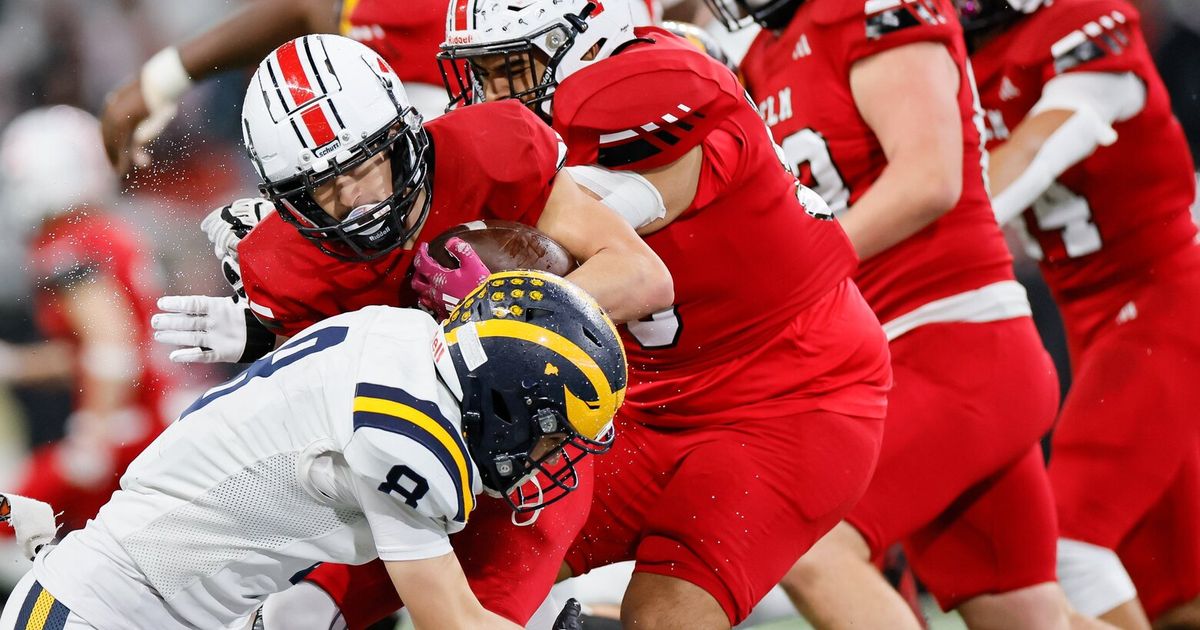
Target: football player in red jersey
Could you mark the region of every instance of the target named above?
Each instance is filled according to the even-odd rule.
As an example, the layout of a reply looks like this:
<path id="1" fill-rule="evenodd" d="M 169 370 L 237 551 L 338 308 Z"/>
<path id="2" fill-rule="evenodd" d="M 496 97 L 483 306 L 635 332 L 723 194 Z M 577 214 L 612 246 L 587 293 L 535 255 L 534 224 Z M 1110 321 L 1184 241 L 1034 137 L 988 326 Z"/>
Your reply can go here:
<path id="1" fill-rule="evenodd" d="M 991 192 L 1000 222 L 1020 217 L 1031 256 L 1038 260 L 1064 317 L 1074 378 L 1053 437 L 1050 470 L 1059 519 L 1058 577 L 1074 607 L 1127 628 L 1149 628 L 1149 620 L 1168 621 L 1171 610 L 1200 596 L 1200 425 L 1193 412 L 1200 404 L 1200 392 L 1181 384 L 1200 372 L 1200 335 L 1192 324 L 1200 318 L 1200 255 L 1189 207 L 1195 197 L 1193 162 L 1140 30 L 1138 13 L 1123 0 L 1059 0 L 1027 16 L 1000 0 L 959 0 L 958 6 L 968 33 L 989 135 Z"/>
<path id="2" fill-rule="evenodd" d="M 143 147 L 161 133 L 175 114 L 178 102 L 194 82 L 223 71 L 252 64 L 285 41 L 308 33 L 336 33 L 361 41 L 379 53 L 398 73 L 415 108 L 427 121 L 441 114 L 447 102 L 435 56 L 444 37 L 447 0 L 411 0 L 401 3 L 390 0 L 258 0 L 248 3 L 219 24 L 185 43 L 165 48 L 150 59 L 136 77 L 111 92 L 102 117 L 106 147 L 110 160 L 123 173 L 135 163 L 143 167 L 151 158 Z M 641 20 L 646 23 L 662 12 L 656 0 L 633 0 Z"/>
<path id="3" fill-rule="evenodd" d="M 136 230 L 102 208 L 116 192 L 115 177 L 103 154 L 98 123 L 91 115 L 66 105 L 28 111 L 11 122 L 0 140 L 0 182 L 5 210 L 38 226 L 31 236 L 28 267 L 34 287 L 37 323 L 49 341 L 21 347 L 0 343 L 0 381 L 33 382 L 54 379 L 70 379 L 76 390 L 65 438 L 35 450 L 14 492 L 43 501 L 62 511 L 63 532 L 82 527 L 110 497 L 127 465 L 165 427 L 161 405 L 172 384 L 151 356 L 148 320 L 159 288 L 156 272 L 143 249 L 145 241 Z"/>
<path id="4" fill-rule="evenodd" d="M 1055 523 L 1053 502 L 1038 442 L 1053 422 L 1058 396 L 1053 367 L 1034 329 L 1024 289 L 1014 280 L 1008 252 L 994 219 L 986 191 L 975 93 L 955 9 L 950 0 L 710 0 L 710 6 L 729 28 L 756 21 L 764 27 L 740 65 L 748 88 L 790 161 L 830 204 L 862 259 L 856 278 L 888 335 L 896 374 L 879 466 L 866 494 L 844 522 L 797 565 L 783 584 L 810 619 L 823 627 L 916 627 L 912 614 L 870 563 L 895 542 L 902 543 L 914 570 L 945 609 L 957 608 L 971 627 L 1062 628 L 1069 623 L 1069 607 L 1055 580 Z"/>
<path id="5" fill-rule="evenodd" d="M 501 0 L 465 0 L 451 8 L 443 57 L 452 96 L 459 104 L 518 98 L 551 122 L 567 143 L 567 162 L 599 177 L 648 182 L 664 201 L 661 214 L 628 217 L 671 270 L 675 285 L 674 306 L 624 327 L 631 379 L 626 404 L 617 419 L 620 435 L 608 463 L 596 461 L 596 499 L 581 536 L 569 553 L 564 577 L 623 560 L 637 560 L 634 575 L 623 600 L 622 621 L 631 626 L 720 628 L 738 623 L 810 546 L 845 515 L 867 484 L 876 457 L 890 377 L 886 345 L 877 323 L 850 277 L 856 261 L 850 245 L 821 202 L 784 167 L 766 129 L 731 71 L 687 42 L 658 28 L 634 28 L 619 2 L 537 0 L 517 7 Z"/>
<path id="6" fill-rule="evenodd" d="M 590 292 L 615 319 L 633 319 L 671 304 L 670 274 L 656 256 L 621 217 L 583 192 L 561 168 L 565 150 L 555 133 L 516 101 L 453 112 L 422 126 L 391 69 L 375 52 L 349 39 L 323 35 L 302 37 L 278 48 L 260 64 L 248 91 L 242 116 L 246 145 L 277 212 L 240 214 L 247 221 L 261 220 L 236 247 L 249 309 L 275 332 L 286 337 L 322 318 L 374 304 L 443 305 L 442 290 L 478 284 L 480 263 L 469 248 L 455 248 L 462 264 L 458 270 L 437 269 L 424 244 L 453 225 L 495 217 L 532 224 L 563 244 L 582 264 L 569 278 Z M 471 521 L 477 525 L 456 537 L 455 548 L 482 603 L 491 611 L 523 624 L 545 598 L 561 565 L 563 552 L 581 526 L 590 500 L 590 458 L 580 464 L 582 490 L 537 514 L 536 522 L 510 523 L 511 509 L 502 501 L 483 501 Z M 325 627 L 340 614 L 352 628 L 362 628 L 401 605 L 385 588 L 389 578 L 380 563 L 361 568 L 321 566 L 307 578 L 328 593 L 324 610 L 268 604 L 267 627 Z M 155 325 L 164 330 L 187 328 L 187 314 L 157 315 Z M 190 338 L 171 335 L 170 340 L 211 347 L 200 329 Z M 421 297 L 410 286 L 410 267 L 429 287 Z M 208 314 L 190 319 L 204 326 L 215 309 L 208 303 Z M 557 494 L 551 486 L 540 497 L 547 505 Z M 163 319 L 183 321 L 178 325 L 165 325 Z M 224 359 L 237 360 L 241 348 Z M 229 298 L 208 300 L 233 305 Z"/>

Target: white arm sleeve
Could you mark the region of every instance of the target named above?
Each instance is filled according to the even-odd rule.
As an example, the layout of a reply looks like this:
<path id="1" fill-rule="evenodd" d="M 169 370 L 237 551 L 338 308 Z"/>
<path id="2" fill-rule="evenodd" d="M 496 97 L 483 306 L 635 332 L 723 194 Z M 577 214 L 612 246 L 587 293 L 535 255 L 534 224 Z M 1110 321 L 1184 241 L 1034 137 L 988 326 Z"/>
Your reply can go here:
<path id="1" fill-rule="evenodd" d="M 565 169 L 576 183 L 595 194 L 604 204 L 621 216 L 635 229 L 639 228 L 666 215 L 665 203 L 660 193 L 654 185 L 638 173 L 627 171 L 615 171 L 596 166 L 573 166 Z"/>
<path id="2" fill-rule="evenodd" d="M 1036 200 L 1062 173 L 1094 152 L 1097 147 L 1112 145 L 1118 137 L 1111 124 L 1132 118 L 1145 107 L 1146 87 L 1133 73 L 1081 73 L 1063 74 L 1049 81 L 1044 87 L 1042 96 L 1029 113 L 1030 117 L 1049 110 L 1066 110 L 1075 112 L 1042 145 L 1035 157 L 1018 178 L 993 196 L 993 207 L 998 223 L 1003 225 L 1016 217 Z"/>
<path id="3" fill-rule="evenodd" d="M 1056 76 L 1045 84 L 1040 98 L 1028 115 L 1033 116 L 1043 111 L 1054 109 L 1075 110 L 1090 109 L 1102 120 L 1108 124 L 1125 121 L 1135 116 L 1144 108 L 1147 95 L 1144 83 L 1132 72 L 1119 73 L 1103 72 L 1075 72 Z"/>

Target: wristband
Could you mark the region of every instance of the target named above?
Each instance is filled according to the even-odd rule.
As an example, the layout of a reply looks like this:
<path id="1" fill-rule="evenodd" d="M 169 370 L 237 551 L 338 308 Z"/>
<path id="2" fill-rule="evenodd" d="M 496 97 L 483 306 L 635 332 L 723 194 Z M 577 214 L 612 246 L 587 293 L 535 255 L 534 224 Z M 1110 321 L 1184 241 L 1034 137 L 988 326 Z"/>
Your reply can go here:
<path id="1" fill-rule="evenodd" d="M 175 106 L 192 84 L 192 80 L 183 64 L 178 51 L 175 47 L 167 47 L 157 53 L 144 64 L 141 70 L 140 77 L 142 96 L 151 113 Z"/>

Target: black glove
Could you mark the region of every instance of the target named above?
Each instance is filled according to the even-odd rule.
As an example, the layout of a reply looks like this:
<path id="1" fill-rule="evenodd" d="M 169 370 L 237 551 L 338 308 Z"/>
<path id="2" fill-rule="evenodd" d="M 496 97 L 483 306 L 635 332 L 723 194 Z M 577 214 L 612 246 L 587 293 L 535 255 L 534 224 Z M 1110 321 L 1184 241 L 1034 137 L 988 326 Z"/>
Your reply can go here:
<path id="1" fill-rule="evenodd" d="M 574 598 L 570 598 L 556 619 L 551 630 L 582 630 L 582 625 L 581 617 L 582 611 L 580 603 Z"/>
<path id="2" fill-rule="evenodd" d="M 201 227 L 214 247 L 214 254 L 222 262 L 222 275 L 240 297 L 245 297 L 241 275 L 237 248 L 239 244 L 261 220 L 274 211 L 274 207 L 269 200 L 258 198 L 237 199 L 231 204 L 212 210 L 201 223 Z"/>

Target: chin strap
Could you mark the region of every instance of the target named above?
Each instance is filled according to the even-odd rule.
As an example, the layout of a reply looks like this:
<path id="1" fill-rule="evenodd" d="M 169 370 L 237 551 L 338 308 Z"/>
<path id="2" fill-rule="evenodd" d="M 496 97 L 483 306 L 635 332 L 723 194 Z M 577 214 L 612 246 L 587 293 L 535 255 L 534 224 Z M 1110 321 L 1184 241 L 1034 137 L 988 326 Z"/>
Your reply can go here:
<path id="1" fill-rule="evenodd" d="M 538 476 L 536 473 L 527 478 L 516 491 L 519 498 L 518 508 L 530 505 L 537 505 L 541 503 L 543 499 L 543 490 Z M 521 512 L 514 511 L 511 515 L 511 520 L 514 525 L 519 527 L 530 526 L 536 522 L 543 508 L 539 508 L 528 512 L 531 516 L 525 520 L 517 520 Z M 527 501 L 523 489 L 527 483 L 532 483 L 536 489 L 536 500 L 532 502 Z"/>

